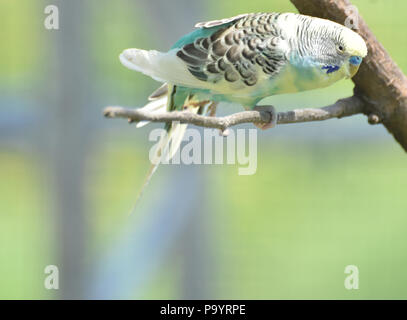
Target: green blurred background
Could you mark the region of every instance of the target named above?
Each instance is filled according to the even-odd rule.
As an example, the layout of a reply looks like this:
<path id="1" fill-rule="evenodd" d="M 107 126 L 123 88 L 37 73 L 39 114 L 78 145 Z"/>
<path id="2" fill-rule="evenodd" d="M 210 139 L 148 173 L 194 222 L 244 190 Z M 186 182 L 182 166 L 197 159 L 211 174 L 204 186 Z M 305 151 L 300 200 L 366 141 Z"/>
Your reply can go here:
<path id="1" fill-rule="evenodd" d="M 407 242 L 406 155 L 382 126 L 369 126 L 364 116 L 300 125 L 288 125 L 258 134 L 258 170 L 254 176 L 238 176 L 237 165 L 193 166 L 162 166 L 151 183 L 135 215 L 129 217 L 128 213 L 149 166 L 148 153 L 151 146 L 147 136 L 153 126 L 138 130 L 122 121 L 102 119 L 101 110 L 107 105 L 142 106 L 149 94 L 159 84 L 120 65 L 118 55 L 124 48 L 135 47 L 165 50 L 197 22 L 249 12 L 297 11 L 288 0 L 214 1 L 168 0 L 70 0 L 0 0 L 0 241 L 0 299 L 102 298 L 149 299 L 209 298 L 217 299 L 407 299 Z M 378 38 L 403 70 L 407 72 L 406 2 L 402 0 L 353 0 Z M 292 95 L 273 97 L 266 100 L 281 110 L 303 107 L 320 107 L 352 94 L 352 82 L 344 81 L 326 89 Z M 60 31 L 49 31 L 44 28 L 44 8 L 50 4 L 58 5 L 60 15 Z M 44 269 L 48 264 L 59 267 L 60 290 L 46 290 Z M 344 286 L 346 265 L 357 265 L 360 273 L 359 290 L 347 290 Z M 222 112 L 241 110 L 236 106 Z"/>

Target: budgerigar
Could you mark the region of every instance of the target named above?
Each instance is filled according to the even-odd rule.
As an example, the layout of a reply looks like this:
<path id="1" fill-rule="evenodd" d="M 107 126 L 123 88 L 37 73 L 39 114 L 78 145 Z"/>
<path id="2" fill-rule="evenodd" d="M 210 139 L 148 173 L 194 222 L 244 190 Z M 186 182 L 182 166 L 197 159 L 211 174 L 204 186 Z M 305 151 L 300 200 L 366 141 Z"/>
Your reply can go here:
<path id="1" fill-rule="evenodd" d="M 331 21 L 293 13 L 256 13 L 241 15 L 225 19 L 196 24 L 196 30 L 181 38 L 168 52 L 148 51 L 137 49 L 126 49 L 120 56 L 120 60 L 127 68 L 141 72 L 165 84 L 149 97 L 150 102 L 143 108 L 152 112 L 179 111 L 183 110 L 202 114 L 208 112 L 213 115 L 219 102 L 237 102 L 247 109 L 262 108 L 272 113 L 275 108 L 257 105 L 263 98 L 274 95 L 304 91 L 328 86 L 342 79 L 354 76 L 367 53 L 365 41 L 356 33 L 350 29 Z M 166 158 L 171 158 L 179 147 L 187 125 L 173 122 L 166 125 L 168 134 L 162 138 L 161 143 L 157 150 L 157 157 L 161 159 L 167 146 L 171 145 L 170 151 L 166 153 Z M 262 126 L 263 130 L 274 126 L 277 118 L 274 113 L 271 123 Z M 157 165 L 154 165 L 148 177 L 150 178 Z M 137 125 L 143 126 L 144 122 Z"/>

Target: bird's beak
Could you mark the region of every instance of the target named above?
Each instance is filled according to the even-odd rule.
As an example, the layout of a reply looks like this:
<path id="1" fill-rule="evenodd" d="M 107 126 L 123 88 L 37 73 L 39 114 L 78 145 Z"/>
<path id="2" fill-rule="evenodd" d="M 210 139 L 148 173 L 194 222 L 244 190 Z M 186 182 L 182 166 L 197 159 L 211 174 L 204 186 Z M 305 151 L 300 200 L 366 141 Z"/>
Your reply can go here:
<path id="1" fill-rule="evenodd" d="M 355 55 L 350 57 L 348 66 L 349 68 L 348 70 L 349 74 L 349 78 L 352 78 L 357 72 L 358 71 L 363 59 L 361 56 Z"/>
<path id="2" fill-rule="evenodd" d="M 349 64 L 349 78 L 351 78 L 358 72 L 360 65 L 357 65 Z"/>
<path id="3" fill-rule="evenodd" d="M 350 79 L 358 72 L 359 66 L 351 64 L 352 63 L 347 63 L 345 69 L 346 67 L 346 74 L 347 72 L 346 79 Z"/>

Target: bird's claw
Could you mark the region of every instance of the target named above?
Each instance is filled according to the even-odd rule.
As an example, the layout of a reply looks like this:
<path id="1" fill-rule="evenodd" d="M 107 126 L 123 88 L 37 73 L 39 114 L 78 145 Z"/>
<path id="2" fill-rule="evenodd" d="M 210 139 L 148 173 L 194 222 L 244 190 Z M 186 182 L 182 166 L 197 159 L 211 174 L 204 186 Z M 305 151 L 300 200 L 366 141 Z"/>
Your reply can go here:
<path id="1" fill-rule="evenodd" d="M 277 121 L 278 115 L 274 106 L 257 106 L 253 109 L 257 111 L 267 112 L 269 113 L 271 118 L 270 122 L 265 124 L 263 123 L 254 123 L 255 126 L 262 130 L 265 130 L 273 128 L 277 125 Z"/>

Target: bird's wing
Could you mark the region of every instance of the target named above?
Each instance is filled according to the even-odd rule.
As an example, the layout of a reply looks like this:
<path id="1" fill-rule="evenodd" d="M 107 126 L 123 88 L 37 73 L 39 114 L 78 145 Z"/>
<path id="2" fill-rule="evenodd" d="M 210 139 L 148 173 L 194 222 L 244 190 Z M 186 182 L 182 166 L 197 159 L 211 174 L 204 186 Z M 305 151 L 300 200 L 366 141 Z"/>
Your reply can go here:
<path id="1" fill-rule="evenodd" d="M 222 19 L 218 20 L 214 20 L 205 22 L 200 22 L 195 25 L 196 28 L 210 28 L 214 27 L 231 23 L 241 19 L 242 18 L 247 16 L 250 14 L 242 14 L 229 18 Z"/>
<path id="2" fill-rule="evenodd" d="M 214 22 L 203 23 L 202 27 L 180 39 L 169 52 L 164 53 L 153 50 L 127 49 L 120 55 L 121 62 L 130 69 L 141 72 L 161 82 L 192 88 L 207 90 L 224 94 L 234 94 L 239 91 L 242 95 L 249 94 L 250 87 L 276 76 L 287 62 L 290 47 L 277 21 L 279 14 L 275 13 L 266 13 L 264 14 L 248 14 Z"/>
<path id="3" fill-rule="evenodd" d="M 238 88 L 242 85 L 253 86 L 263 78 L 276 76 L 287 61 L 288 46 L 281 31 L 275 22 L 280 14 L 274 13 L 266 13 L 264 14 L 247 14 L 227 19 L 197 24 L 202 28 L 212 28 L 216 31 L 205 37 L 197 37 L 191 42 L 180 47 L 176 54 L 186 65 L 190 73 L 198 80 L 212 84 L 227 84 L 231 87 Z"/>

